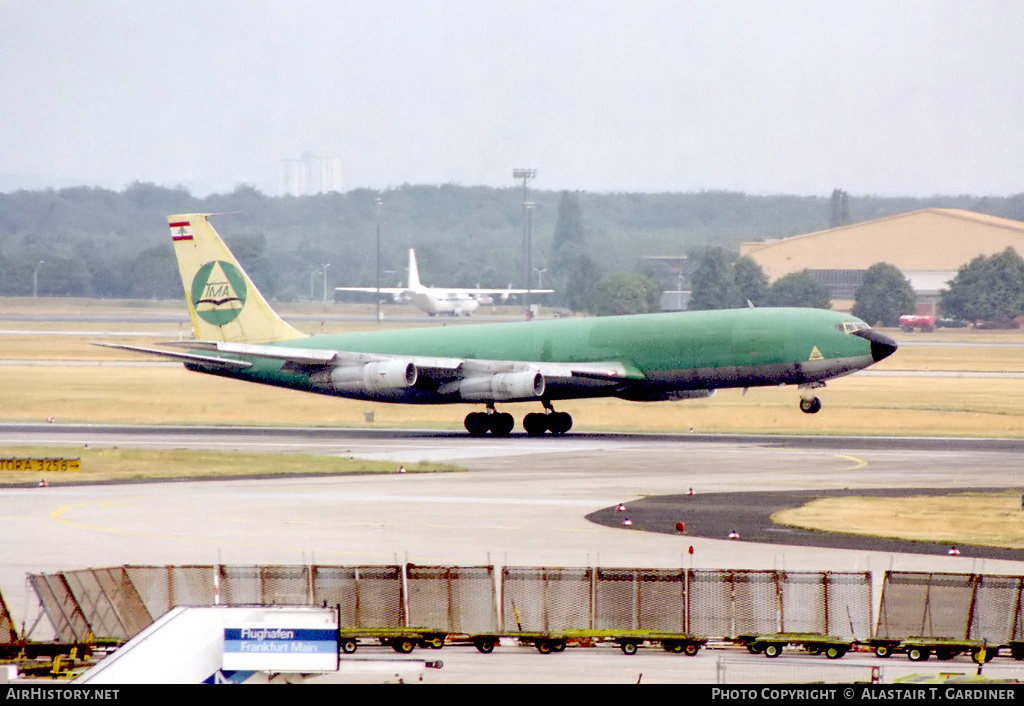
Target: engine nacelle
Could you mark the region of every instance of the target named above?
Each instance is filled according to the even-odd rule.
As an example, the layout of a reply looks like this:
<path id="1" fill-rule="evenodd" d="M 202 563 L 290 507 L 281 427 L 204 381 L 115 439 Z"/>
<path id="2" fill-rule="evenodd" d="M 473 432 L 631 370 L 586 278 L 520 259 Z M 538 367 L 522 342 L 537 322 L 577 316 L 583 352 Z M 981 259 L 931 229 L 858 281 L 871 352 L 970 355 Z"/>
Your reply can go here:
<path id="1" fill-rule="evenodd" d="M 372 392 L 412 387 L 417 382 L 418 373 L 414 363 L 394 360 L 373 362 L 363 365 L 336 367 L 329 371 L 311 376 L 311 381 L 315 384 L 329 386 L 341 392 Z"/>
<path id="2" fill-rule="evenodd" d="M 525 399 L 541 397 L 545 390 L 545 381 L 543 375 L 537 371 L 523 371 L 521 372 L 503 373 L 467 378 L 461 381 L 459 391 L 463 399 L 478 401 L 503 401 L 515 399 Z"/>

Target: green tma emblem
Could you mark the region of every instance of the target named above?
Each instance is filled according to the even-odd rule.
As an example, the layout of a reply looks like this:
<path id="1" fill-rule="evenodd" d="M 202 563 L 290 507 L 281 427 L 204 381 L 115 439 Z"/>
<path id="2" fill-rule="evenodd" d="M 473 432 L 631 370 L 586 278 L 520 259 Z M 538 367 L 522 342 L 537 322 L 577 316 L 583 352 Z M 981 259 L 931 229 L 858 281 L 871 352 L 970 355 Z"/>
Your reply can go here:
<path id="1" fill-rule="evenodd" d="M 191 288 L 191 299 L 197 314 L 205 321 L 215 326 L 223 326 L 238 317 L 245 305 L 247 292 L 244 275 L 237 267 L 227 261 L 212 261 L 200 268 L 193 280 Z"/>

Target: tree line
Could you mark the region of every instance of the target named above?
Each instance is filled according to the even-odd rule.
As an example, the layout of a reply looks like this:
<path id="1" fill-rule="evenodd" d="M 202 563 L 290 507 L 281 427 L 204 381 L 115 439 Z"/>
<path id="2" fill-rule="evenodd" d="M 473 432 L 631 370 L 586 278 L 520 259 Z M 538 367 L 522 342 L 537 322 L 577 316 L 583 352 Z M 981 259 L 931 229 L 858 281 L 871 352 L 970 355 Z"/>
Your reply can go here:
<path id="1" fill-rule="evenodd" d="M 705 253 L 714 252 L 719 261 L 706 267 L 731 268 L 736 285 L 710 295 L 705 305 L 784 302 L 813 294 L 805 277 L 775 282 L 762 300 L 763 285 L 748 263 L 735 258 L 741 242 L 795 235 L 828 228 L 834 209 L 829 197 L 758 196 L 727 192 L 645 194 L 530 191 L 533 207 L 527 214 L 519 188 L 404 185 L 381 192 L 366 189 L 306 196 L 267 196 L 244 184 L 230 193 L 196 197 L 183 189 L 136 182 L 120 192 L 88 187 L 0 193 L 0 295 L 163 299 L 181 297 L 181 287 L 166 227 L 166 215 L 197 212 L 231 214 L 215 218 L 215 225 L 264 293 L 278 300 L 302 300 L 321 296 L 324 270 L 329 273 L 329 286 L 369 286 L 375 282 L 376 234 L 380 232 L 382 284 L 392 286 L 404 283 L 408 249 L 415 247 L 424 283 L 466 287 L 526 286 L 556 289 L 552 303 L 576 311 L 610 314 L 656 309 L 660 292 L 678 286 L 675 277 L 647 257 L 690 255 L 687 285 L 697 293 L 703 272 L 698 266 Z M 848 197 L 843 206 L 853 221 L 862 221 L 929 207 L 958 208 L 1024 221 L 1024 195 L 1002 198 L 953 197 L 915 198 Z M 531 253 L 531 273 L 524 266 L 527 242 Z"/>

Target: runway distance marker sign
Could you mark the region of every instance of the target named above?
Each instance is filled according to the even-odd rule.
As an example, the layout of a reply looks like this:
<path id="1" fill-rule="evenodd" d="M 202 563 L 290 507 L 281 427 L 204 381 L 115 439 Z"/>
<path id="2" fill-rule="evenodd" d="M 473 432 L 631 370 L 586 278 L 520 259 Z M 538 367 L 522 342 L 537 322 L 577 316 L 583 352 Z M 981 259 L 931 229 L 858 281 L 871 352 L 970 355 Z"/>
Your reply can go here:
<path id="1" fill-rule="evenodd" d="M 81 469 L 81 458 L 22 458 L 0 457 L 0 471 L 48 473 L 61 472 L 76 472 Z"/>

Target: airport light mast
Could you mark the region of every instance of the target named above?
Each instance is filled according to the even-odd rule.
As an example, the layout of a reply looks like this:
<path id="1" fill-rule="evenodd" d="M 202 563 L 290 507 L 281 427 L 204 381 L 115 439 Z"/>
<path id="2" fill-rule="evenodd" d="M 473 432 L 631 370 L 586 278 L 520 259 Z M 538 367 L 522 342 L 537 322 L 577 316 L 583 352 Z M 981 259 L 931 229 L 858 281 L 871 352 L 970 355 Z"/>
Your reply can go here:
<path id="1" fill-rule="evenodd" d="M 513 173 L 513 179 L 523 179 L 523 205 L 524 215 L 523 224 L 524 234 L 523 238 L 524 246 L 524 276 L 526 292 L 525 297 L 526 317 L 531 319 L 532 313 L 530 308 L 532 271 L 531 243 L 532 233 L 532 210 L 536 204 L 528 200 L 528 182 L 536 177 L 537 170 L 532 168 L 514 168 Z"/>
<path id="2" fill-rule="evenodd" d="M 380 269 L 381 246 L 380 242 L 381 234 L 381 209 L 383 201 L 380 197 L 376 197 L 374 201 L 376 208 L 376 306 L 376 322 L 381 323 L 381 307 L 380 293 L 381 286 L 380 281 L 381 267 Z"/>

